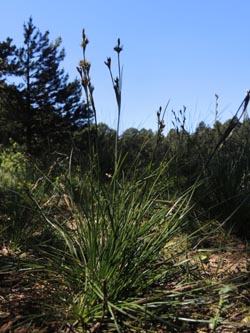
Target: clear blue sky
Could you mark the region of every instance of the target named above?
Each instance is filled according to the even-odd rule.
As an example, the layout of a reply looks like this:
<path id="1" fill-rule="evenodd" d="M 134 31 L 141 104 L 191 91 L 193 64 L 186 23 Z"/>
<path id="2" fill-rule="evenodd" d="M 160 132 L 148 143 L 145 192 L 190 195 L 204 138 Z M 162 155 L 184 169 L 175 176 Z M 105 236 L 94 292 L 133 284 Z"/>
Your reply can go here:
<path id="1" fill-rule="evenodd" d="M 114 56 L 113 49 L 119 36 L 124 47 L 122 54 L 122 62 L 124 66 L 122 110 L 122 129 L 130 127 L 156 129 L 156 112 L 160 105 L 164 107 L 170 98 L 170 103 L 166 117 L 166 123 L 169 129 L 171 121 L 171 108 L 177 111 L 185 105 L 187 109 L 188 123 L 189 129 L 194 129 L 198 122 L 202 120 L 211 124 L 214 118 L 215 102 L 215 93 L 219 95 L 219 119 L 223 121 L 231 117 L 245 96 L 246 90 L 250 89 L 250 32 L 249 28 L 250 0 L 119 0 L 59 0 L 16 0 L 0 1 L 0 41 L 11 36 L 17 45 L 22 45 L 23 25 L 31 15 L 35 25 L 43 32 L 48 29 L 52 40 L 61 35 L 66 52 L 66 58 L 63 65 L 72 79 L 77 77 L 76 66 L 81 58 L 81 31 L 84 26 L 90 42 L 87 54 L 92 64 L 91 73 L 93 83 L 95 87 L 95 95 L 98 112 L 98 120 L 115 127 L 116 106 L 109 76 L 104 62 L 107 56 Z"/>

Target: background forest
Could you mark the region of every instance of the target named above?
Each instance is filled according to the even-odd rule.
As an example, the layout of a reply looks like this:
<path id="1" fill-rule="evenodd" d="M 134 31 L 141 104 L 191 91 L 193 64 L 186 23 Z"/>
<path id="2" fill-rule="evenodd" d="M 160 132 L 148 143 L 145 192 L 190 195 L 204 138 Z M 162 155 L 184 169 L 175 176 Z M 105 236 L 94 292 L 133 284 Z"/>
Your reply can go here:
<path id="1" fill-rule="evenodd" d="M 94 87 L 91 81 L 91 66 L 86 57 L 86 50 L 89 42 L 83 30 L 82 42 L 83 58 L 77 68 L 79 78 L 71 82 L 62 65 L 65 55 L 61 39 L 50 40 L 49 32 L 41 33 L 30 18 L 24 26 L 24 44 L 18 48 L 12 39 L 8 38 L 0 43 L 0 235 L 2 253 L 2 275 L 23 269 L 25 281 L 51 284 L 58 283 L 59 299 L 65 303 L 63 310 L 57 305 L 62 321 L 81 331 L 90 329 L 92 333 L 105 328 L 123 331 L 124 327 L 142 330 L 143 325 L 150 319 L 148 328 L 158 320 L 167 329 L 186 329 L 175 317 L 176 310 L 183 318 L 183 298 L 188 297 L 190 306 L 196 306 L 194 299 L 205 308 L 205 302 L 195 281 L 201 284 L 205 281 L 200 273 L 190 273 L 191 262 L 187 258 L 187 253 L 200 245 L 213 246 L 213 236 L 221 234 L 220 245 L 230 234 L 239 237 L 243 243 L 250 238 L 249 206 L 250 202 L 250 123 L 247 113 L 249 92 L 233 117 L 224 123 L 218 121 L 216 108 L 214 124 L 209 126 L 202 121 L 192 133 L 186 127 L 186 108 L 171 111 L 173 128 L 164 135 L 164 117 L 168 106 L 164 109 L 160 107 L 156 115 L 158 131 L 130 128 L 120 134 L 119 121 L 122 99 L 122 72 L 120 62 L 122 48 L 119 38 L 114 50 L 118 58 L 118 75 L 114 76 L 111 58 L 105 60 L 118 112 L 118 121 L 116 130 L 98 121 L 98 115 L 94 101 Z M 202 318 L 196 318 L 199 323 L 203 320 L 212 333 L 223 323 L 220 307 L 212 313 L 201 310 Z M 223 295 L 230 293 L 233 288 L 231 282 L 215 282 L 216 288 L 206 280 L 206 288 L 213 287 L 216 294 L 211 296 L 215 301 L 224 302 Z M 167 296 L 159 290 L 173 281 L 179 281 L 175 293 Z M 207 254 L 203 258 L 199 257 L 199 264 L 204 264 Z M 26 271 L 27 267 L 34 269 L 30 277 Z M 184 295 L 178 292 L 182 284 Z M 51 309 L 51 304 L 46 303 L 45 308 Z M 239 282 L 245 284 L 244 276 Z M 191 280 L 194 285 L 189 291 Z M 229 290 L 222 289 L 230 285 Z"/>

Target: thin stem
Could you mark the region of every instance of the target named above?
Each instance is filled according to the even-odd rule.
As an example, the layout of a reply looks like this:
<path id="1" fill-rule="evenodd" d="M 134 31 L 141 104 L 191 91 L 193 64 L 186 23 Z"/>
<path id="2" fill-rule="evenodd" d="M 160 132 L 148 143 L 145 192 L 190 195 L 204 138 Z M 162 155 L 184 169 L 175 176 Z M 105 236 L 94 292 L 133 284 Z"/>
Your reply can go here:
<path id="1" fill-rule="evenodd" d="M 122 79 L 122 71 L 120 63 L 120 52 L 122 51 L 122 47 L 120 43 L 120 39 L 118 38 L 117 44 L 114 48 L 114 49 L 117 53 L 118 59 L 118 75 L 119 76 L 114 79 L 113 74 L 111 68 L 111 59 L 109 56 L 105 62 L 106 66 L 108 67 L 112 83 L 115 93 L 118 110 L 118 115 L 116 132 L 115 143 L 115 153 L 114 151 L 115 157 L 115 171 L 117 170 L 118 162 L 118 146 L 119 132 L 120 126 L 121 106 L 121 99 Z"/>
<path id="2" fill-rule="evenodd" d="M 116 133 L 115 152 L 115 161 L 117 167 L 118 159 L 118 144 L 120 125 L 121 107 L 121 101 L 122 77 L 120 61 L 120 52 L 118 52 L 118 73 L 117 90 L 117 96 L 118 112 L 118 116 Z"/>

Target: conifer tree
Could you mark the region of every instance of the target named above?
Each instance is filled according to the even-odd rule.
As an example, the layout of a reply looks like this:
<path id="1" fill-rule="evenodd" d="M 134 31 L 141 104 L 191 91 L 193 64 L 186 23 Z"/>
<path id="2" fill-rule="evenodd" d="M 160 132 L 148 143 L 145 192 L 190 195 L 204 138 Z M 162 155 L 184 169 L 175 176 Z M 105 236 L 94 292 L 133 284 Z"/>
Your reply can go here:
<path id="1" fill-rule="evenodd" d="M 69 143 L 70 137 L 73 131 L 77 130 L 85 125 L 89 118 L 87 111 L 83 104 L 80 100 L 81 96 L 81 85 L 77 79 L 69 83 L 69 78 L 61 66 L 61 62 L 64 60 L 65 52 L 61 45 L 61 38 L 57 38 L 54 42 L 50 42 L 49 31 L 42 33 L 34 25 L 31 17 L 24 25 L 24 39 L 23 46 L 19 48 L 11 45 L 11 38 L 0 44 L 0 79 L 9 92 L 14 86 L 18 93 L 19 99 L 12 114 L 18 112 L 21 125 L 23 129 L 23 136 L 28 152 L 34 154 L 44 152 L 52 152 Z M 8 77 L 14 75 L 15 84 L 11 86 L 5 83 L 3 76 Z"/>
<path id="2" fill-rule="evenodd" d="M 5 76 L 6 74 L 11 75 L 9 74 L 14 74 L 16 67 L 16 60 L 14 56 L 16 50 L 16 46 L 12 44 L 12 39 L 7 37 L 6 41 L 0 42 L 0 81 L 1 83 L 5 81 Z"/>
<path id="3" fill-rule="evenodd" d="M 17 66 L 17 60 L 15 56 L 16 46 L 12 44 L 12 39 L 8 38 L 7 37 L 6 41 L 0 42 L 0 144 L 8 145 L 9 137 L 18 142 L 22 140 L 22 125 L 21 127 L 22 119 L 22 97 L 16 86 L 13 83 L 7 82 L 7 76 L 10 80 L 10 77 L 16 74 Z"/>

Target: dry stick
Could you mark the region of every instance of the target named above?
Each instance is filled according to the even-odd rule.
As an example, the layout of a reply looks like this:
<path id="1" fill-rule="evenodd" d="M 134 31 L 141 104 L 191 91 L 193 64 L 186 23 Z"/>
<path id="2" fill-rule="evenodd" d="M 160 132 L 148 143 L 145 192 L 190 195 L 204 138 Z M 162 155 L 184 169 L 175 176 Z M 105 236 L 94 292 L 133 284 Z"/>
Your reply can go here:
<path id="1" fill-rule="evenodd" d="M 221 138 L 219 140 L 217 144 L 214 149 L 210 155 L 208 160 L 206 164 L 206 166 L 208 166 L 216 152 L 222 147 L 224 143 L 229 136 L 238 124 L 243 115 L 247 112 L 246 111 L 250 98 L 250 91 L 247 91 L 246 97 L 244 99 L 239 107 L 237 111 L 231 120 L 229 124 Z M 243 110 L 239 118 L 237 116 L 243 105 Z"/>
<path id="2" fill-rule="evenodd" d="M 77 331 L 75 327 L 76 327 L 79 322 L 78 319 L 76 322 L 72 324 L 66 323 L 66 326 L 67 328 L 65 332 L 66 333 L 72 332 L 73 333 L 79 333 L 81 332 Z"/>

